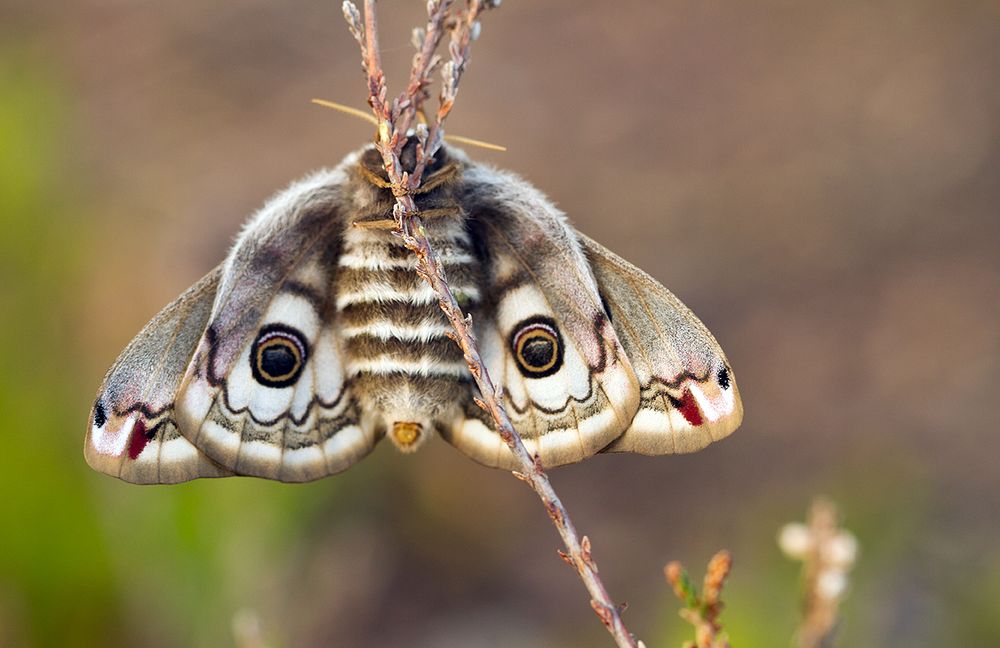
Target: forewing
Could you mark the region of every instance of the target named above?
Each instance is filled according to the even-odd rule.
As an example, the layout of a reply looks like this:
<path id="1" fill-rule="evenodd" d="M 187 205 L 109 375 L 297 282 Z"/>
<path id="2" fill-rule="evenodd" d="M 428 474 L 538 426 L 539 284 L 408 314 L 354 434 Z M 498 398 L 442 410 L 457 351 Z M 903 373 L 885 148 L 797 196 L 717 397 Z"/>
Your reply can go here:
<path id="1" fill-rule="evenodd" d="M 543 465 L 552 466 L 577 462 L 600 451 L 624 431 L 638 408 L 638 385 L 628 359 L 601 304 L 597 288 L 576 235 L 559 211 L 539 192 L 516 176 L 479 166 L 471 166 L 465 171 L 462 204 L 480 246 L 487 277 L 483 310 L 473 320 L 483 359 L 494 381 L 504 387 L 507 411 L 530 452 L 539 456 Z M 471 402 L 466 409 L 466 417 L 444 436 L 458 448 L 484 464 L 512 469 L 512 455 L 495 431 L 492 420 Z"/>
<path id="2" fill-rule="evenodd" d="M 641 402 L 631 426 L 606 449 L 610 452 L 634 452 L 649 455 L 693 452 L 727 436 L 736 429 L 742 420 L 743 410 L 733 371 L 715 338 L 695 315 L 667 289 L 644 272 L 587 237 L 579 235 L 588 259 L 610 313 L 614 328 L 628 355 L 641 387 Z"/>
<path id="3" fill-rule="evenodd" d="M 85 456 L 88 463 L 97 470 L 133 483 L 177 483 L 200 477 L 218 477 L 233 474 L 200 452 L 180 434 L 174 418 L 174 398 L 186 368 L 208 320 L 221 273 L 221 266 L 211 272 L 153 318 L 124 350 L 107 374 L 91 412 L 89 427 L 85 442 Z"/>
<path id="4" fill-rule="evenodd" d="M 370 427 L 362 424 L 360 413 L 345 377 L 335 319 L 335 282 L 346 208 L 351 199 L 346 169 L 355 160 L 349 159 L 336 171 L 319 173 L 299 182 L 274 198 L 248 223 L 227 260 L 210 319 L 183 380 L 177 400 L 177 415 L 182 435 L 215 461 L 233 472 L 284 481 L 307 481 L 344 470 L 369 452 L 377 441 Z"/>

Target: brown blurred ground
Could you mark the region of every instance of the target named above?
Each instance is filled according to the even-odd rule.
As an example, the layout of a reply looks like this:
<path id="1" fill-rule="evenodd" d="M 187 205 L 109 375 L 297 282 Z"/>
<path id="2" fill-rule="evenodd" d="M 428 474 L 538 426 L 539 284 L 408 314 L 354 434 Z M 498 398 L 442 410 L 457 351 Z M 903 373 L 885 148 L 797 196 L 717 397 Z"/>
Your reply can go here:
<path id="1" fill-rule="evenodd" d="M 714 330 L 736 370 L 748 415 L 735 436 L 694 456 L 657 458 L 609 456 L 557 471 L 553 480 L 594 547 L 611 593 L 631 603 L 626 619 L 652 645 L 673 641 L 680 623 L 659 569 L 669 558 L 700 566 L 720 546 L 736 555 L 730 614 L 735 645 L 784 645 L 795 614 L 795 571 L 777 553 L 773 537 L 782 522 L 801 517 L 811 496 L 822 491 L 838 500 L 863 546 L 841 645 L 938 645 L 943 638 L 967 637 L 962 645 L 995 645 L 1000 629 L 990 611 L 1000 606 L 1000 432 L 996 393 L 1000 362 L 1000 3 L 987 1 L 792 2 L 508 2 L 486 19 L 450 125 L 451 132 L 505 144 L 509 153 L 468 152 L 520 173 L 550 195 L 580 228 L 666 283 Z M 81 424 L 57 432 L 76 439 L 101 373 L 147 318 L 218 261 L 245 216 L 275 190 L 310 169 L 336 162 L 371 136 L 367 124 L 308 104 L 316 96 L 363 107 L 363 86 L 355 45 L 341 23 L 338 2 L 7 2 L 0 6 L 0 36 L 16 56 L 56 77 L 68 124 L 62 165 L 72 217 L 84 218 L 80 272 L 68 278 L 74 292 L 59 330 L 72 350 Z M 503 473 L 477 467 L 441 443 L 413 457 L 398 457 L 389 447 L 324 487 L 339 493 L 322 506 L 301 505 L 301 533 L 269 544 L 266 566 L 222 561 L 210 586 L 227 590 L 225 601 L 258 610 L 265 631 L 282 645 L 575 646 L 605 642 L 578 582 L 554 555 L 558 540 L 530 491 Z M 185 620 L 158 613 L 177 592 L 159 589 L 140 573 L 121 571 L 115 577 L 123 640 L 175 646 L 204 642 Z M 383 55 L 396 90 L 409 63 L 408 27 L 419 20 L 421 2 L 381 2 Z M 152 492 L 85 474 L 98 511 L 128 501 L 135 508 Z M 104 549 L 112 555 L 131 540 L 109 532 Z M 0 619 L 24 626 L 16 605 Z"/>

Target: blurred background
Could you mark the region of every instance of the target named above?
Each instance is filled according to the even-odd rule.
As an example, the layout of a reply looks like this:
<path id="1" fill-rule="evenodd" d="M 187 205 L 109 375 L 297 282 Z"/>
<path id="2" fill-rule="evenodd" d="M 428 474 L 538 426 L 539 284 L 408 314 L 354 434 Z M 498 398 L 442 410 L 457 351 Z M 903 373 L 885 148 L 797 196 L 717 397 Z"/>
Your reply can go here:
<path id="1" fill-rule="evenodd" d="M 699 578 L 710 555 L 724 546 L 736 556 L 724 619 L 736 646 L 786 646 L 798 617 L 798 566 L 781 555 L 774 540 L 783 522 L 801 519 L 815 493 L 834 497 L 861 546 L 840 633 L 840 646 L 1000 645 L 1000 431 L 996 392 L 1000 371 L 1000 4 L 993 0 L 579 2 L 509 0 L 486 18 L 448 130 L 508 146 L 507 154 L 469 149 L 470 155 L 524 174 L 570 214 L 578 228 L 647 270 L 677 293 L 714 330 L 735 369 L 746 406 L 746 422 L 734 436 L 695 455 L 671 457 L 604 456 L 553 472 L 554 483 L 594 550 L 611 595 L 630 604 L 625 621 L 650 646 L 675 646 L 690 635 L 660 570 L 667 559 L 681 559 Z M 308 104 L 313 96 L 365 107 L 358 55 L 334 0 L 54 1 L 0 0 L 0 339 L 0 645 L 213 646 L 233 644 L 233 626 L 259 625 L 264 640 L 275 646 L 609 646 L 578 579 L 554 554 L 560 541 L 533 493 L 510 475 L 476 465 L 440 441 L 404 458 L 388 444 L 342 475 L 304 486 L 248 479 L 206 480 L 173 487 L 137 487 L 91 472 L 81 456 L 88 410 L 107 366 L 149 318 L 222 258 L 243 219 L 273 192 L 308 170 L 335 163 L 373 135 L 366 123 Z M 422 21 L 422 2 L 381 2 L 383 57 L 394 93 L 400 89 L 410 60 L 409 28 Z"/>

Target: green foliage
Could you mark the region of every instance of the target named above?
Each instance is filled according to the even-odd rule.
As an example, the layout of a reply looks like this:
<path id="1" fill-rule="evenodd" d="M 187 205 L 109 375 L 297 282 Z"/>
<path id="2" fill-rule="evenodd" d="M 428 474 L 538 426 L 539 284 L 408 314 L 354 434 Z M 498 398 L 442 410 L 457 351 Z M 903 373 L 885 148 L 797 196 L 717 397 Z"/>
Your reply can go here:
<path id="1" fill-rule="evenodd" d="M 680 571 L 677 588 L 683 596 L 683 601 L 686 607 L 693 610 L 699 609 L 701 606 L 699 602 L 698 595 L 694 585 L 691 581 L 689 575 L 685 569 Z"/>
<path id="2" fill-rule="evenodd" d="M 0 516 L 8 530 L 0 535 L 0 596 L 23 615 L 11 623 L 14 637 L 43 644 L 60 644 L 76 636 L 99 636 L 110 627 L 116 596 L 93 500 L 81 486 L 85 467 L 69 458 L 79 453 L 78 440 L 63 433 L 74 415 L 73 375 L 61 360 L 71 356 L 66 323 L 69 313 L 57 306 L 68 304 L 76 255 L 71 246 L 78 220 L 64 208 L 52 187 L 60 185 L 61 107 L 56 81 L 48 71 L 26 64 L 16 50 L 0 56 L 0 182 L 0 213 L 4 235 L 0 240 L 0 282 L 4 287 L 0 324 L 6 370 L 0 374 L 0 438 L 4 439 L 0 462 Z M 63 610 L 65 623 L 54 623 L 49 615 L 52 610 Z"/>

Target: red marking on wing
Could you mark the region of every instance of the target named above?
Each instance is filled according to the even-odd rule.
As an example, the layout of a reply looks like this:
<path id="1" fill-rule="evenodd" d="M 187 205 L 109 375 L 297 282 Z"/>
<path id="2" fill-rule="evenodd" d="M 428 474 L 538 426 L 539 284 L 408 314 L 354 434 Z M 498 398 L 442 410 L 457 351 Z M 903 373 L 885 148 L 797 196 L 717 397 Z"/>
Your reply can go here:
<path id="1" fill-rule="evenodd" d="M 146 428 L 143 420 L 140 417 L 135 423 L 132 431 L 128 453 L 129 458 L 134 460 L 139 456 L 146 446 L 149 440 L 146 434 Z"/>
<path id="2" fill-rule="evenodd" d="M 701 411 L 689 388 L 685 388 L 683 395 L 680 401 L 678 409 L 687 421 L 693 426 L 697 426 L 703 424 L 703 419 Z"/>

